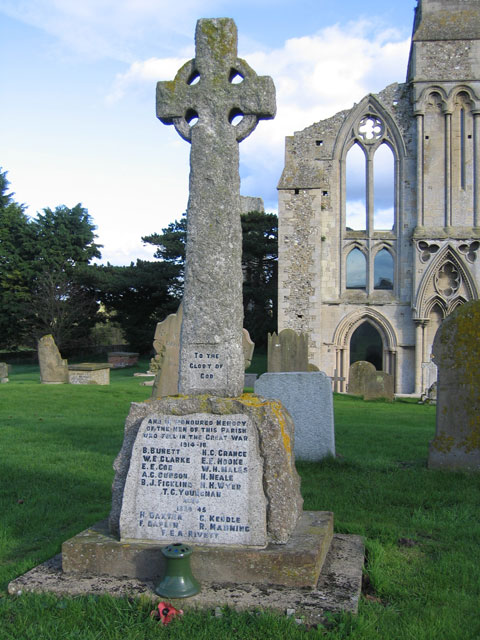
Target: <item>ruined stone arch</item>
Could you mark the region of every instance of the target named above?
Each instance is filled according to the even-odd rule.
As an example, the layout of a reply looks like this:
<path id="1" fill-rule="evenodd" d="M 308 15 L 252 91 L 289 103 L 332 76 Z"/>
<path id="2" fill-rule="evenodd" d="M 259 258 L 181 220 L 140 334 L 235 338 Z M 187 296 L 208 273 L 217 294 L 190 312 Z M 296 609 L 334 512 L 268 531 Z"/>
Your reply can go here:
<path id="1" fill-rule="evenodd" d="M 457 298 L 466 301 L 479 298 L 475 280 L 461 257 L 451 245 L 447 244 L 438 252 L 424 274 L 419 287 L 414 305 L 414 319 L 428 319 L 428 314 L 433 306 L 435 300 L 441 300 L 447 312 Z M 452 283 L 451 292 L 446 288 L 439 286 L 438 281 L 441 270 L 448 264 L 452 265 L 458 275 L 458 281 Z M 417 243 L 417 250 L 422 251 L 421 243 Z M 457 277 L 452 272 L 452 279 Z"/>
<path id="2" fill-rule="evenodd" d="M 396 331 L 388 319 L 378 311 L 371 308 L 365 307 L 356 310 L 344 317 L 340 322 L 335 330 L 332 342 L 336 352 L 336 391 L 344 392 L 347 387 L 350 362 L 350 341 L 355 330 L 366 321 L 370 324 L 379 332 L 383 345 L 383 359 L 382 370 L 394 376 L 395 381 L 397 377 L 396 373 L 397 363 L 396 356 L 398 341 Z"/>
<path id="3" fill-rule="evenodd" d="M 358 141 L 365 150 L 365 141 L 360 137 L 358 128 L 361 120 L 369 116 L 380 119 L 383 123 L 383 128 L 380 134 L 373 143 L 367 143 L 374 150 L 383 143 L 387 143 L 390 147 L 396 159 L 401 163 L 406 153 L 405 143 L 397 125 L 389 113 L 373 94 L 369 94 L 357 105 L 352 109 L 339 130 L 335 144 L 333 156 L 336 161 L 344 162 L 349 149 Z"/>

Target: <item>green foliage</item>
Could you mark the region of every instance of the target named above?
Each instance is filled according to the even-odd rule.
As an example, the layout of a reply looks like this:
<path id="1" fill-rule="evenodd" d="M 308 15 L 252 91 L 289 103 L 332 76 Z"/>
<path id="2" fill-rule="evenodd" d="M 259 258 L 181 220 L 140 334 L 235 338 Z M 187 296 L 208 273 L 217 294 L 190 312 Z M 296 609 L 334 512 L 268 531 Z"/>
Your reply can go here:
<path id="1" fill-rule="evenodd" d="M 257 348 L 266 346 L 267 341 L 267 334 L 276 330 L 277 307 L 277 268 L 278 246 L 278 220 L 276 215 L 255 211 L 241 215 L 243 238 L 242 264 L 244 281 L 243 286 L 244 326 L 248 331 Z"/>
<path id="2" fill-rule="evenodd" d="M 243 288 L 244 325 L 257 347 L 264 347 L 267 342 L 267 333 L 276 331 L 277 303 L 277 286 L 278 222 L 276 214 L 253 211 L 241 216 L 243 239 L 242 266 L 244 279 Z M 143 242 L 157 246 L 154 257 L 178 268 L 178 273 L 171 285 L 172 294 L 178 299 L 182 297 L 187 225 L 187 219 L 184 213 L 181 219 L 170 224 L 160 233 L 142 237 Z"/>
<path id="3" fill-rule="evenodd" d="M 34 254 L 34 237 L 23 207 L 15 202 L 12 193 L 7 193 L 9 183 L 5 173 L 0 170 L 0 337 L 0 346 L 5 347 L 16 346 L 16 337 L 25 330 L 25 306 L 29 300 L 30 284 L 34 273 L 32 262 Z"/>
<path id="4" fill-rule="evenodd" d="M 93 290 L 86 285 L 83 278 L 83 270 L 91 259 L 101 257 L 99 246 L 95 242 L 94 226 L 87 210 L 79 204 L 70 209 L 62 205 L 53 209 L 47 208 L 34 219 L 30 219 L 25 215 L 23 206 L 14 203 L 13 194 L 7 194 L 8 184 L 6 173 L 0 172 L 0 346 L 4 348 L 17 347 L 23 344 L 30 344 L 46 333 L 52 333 L 59 348 L 84 341 L 95 321 L 97 307 Z"/>
<path id="5" fill-rule="evenodd" d="M 150 353 L 156 324 L 164 319 L 167 315 L 176 311 L 180 301 L 175 294 L 177 288 L 171 284 L 177 281 L 179 270 L 177 265 L 166 262 L 153 262 L 138 260 L 136 264 L 120 267 L 111 265 L 91 267 L 88 275 L 97 292 L 97 298 L 102 304 L 109 315 L 122 327 L 129 346 L 142 353 Z"/>

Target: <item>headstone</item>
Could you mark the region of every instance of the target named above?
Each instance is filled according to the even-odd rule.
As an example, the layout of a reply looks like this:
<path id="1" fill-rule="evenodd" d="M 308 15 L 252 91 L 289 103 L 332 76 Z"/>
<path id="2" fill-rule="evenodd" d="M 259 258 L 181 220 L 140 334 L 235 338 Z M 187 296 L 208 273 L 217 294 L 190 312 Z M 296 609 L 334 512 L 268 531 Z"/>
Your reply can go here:
<path id="1" fill-rule="evenodd" d="M 382 371 L 376 371 L 365 378 L 364 399 L 365 400 L 383 399 L 390 402 L 394 401 L 394 380 L 392 375 Z"/>
<path id="2" fill-rule="evenodd" d="M 254 373 L 246 373 L 245 376 L 245 387 L 252 388 L 254 387 L 254 384 L 258 377 L 258 374 Z"/>
<path id="3" fill-rule="evenodd" d="M 419 403 L 422 404 L 429 404 L 436 405 L 437 397 L 437 382 L 434 382 L 427 391 L 422 394 Z"/>
<path id="4" fill-rule="evenodd" d="M 184 296 L 184 314 L 181 332 L 179 391 L 183 394 L 212 393 L 233 397 L 241 394 L 244 382 L 244 368 L 242 356 L 242 233 L 240 219 L 239 143 L 253 131 L 260 119 L 271 118 L 275 115 L 275 90 L 271 78 L 257 76 L 247 63 L 237 57 L 237 32 L 233 20 L 224 18 L 209 20 L 198 20 L 196 31 L 196 57 L 181 68 L 173 82 L 158 82 L 157 87 L 157 115 L 164 124 L 173 124 L 180 135 L 191 143 L 189 197 L 187 216 L 187 239 Z M 237 124 L 233 124 L 237 115 L 243 119 Z"/>
<path id="5" fill-rule="evenodd" d="M 157 324 L 153 344 L 156 354 L 150 365 L 150 369 L 156 372 L 155 380 L 153 386 L 152 397 L 161 397 L 179 394 L 178 393 L 179 357 L 180 349 L 180 333 L 183 316 L 183 304 L 181 303 L 176 313 L 170 315 L 163 321 Z"/>
<path id="6" fill-rule="evenodd" d="M 320 460 L 326 457 L 335 455 L 333 397 L 330 378 L 323 372 L 285 372 L 281 373 L 264 373 L 255 383 L 254 390 L 259 396 L 279 400 L 288 411 L 293 419 L 294 425 L 294 451 L 296 459 L 311 460 Z"/>
<path id="7" fill-rule="evenodd" d="M 9 381 L 8 374 L 8 367 L 7 363 L 1 362 L 0 363 L 0 383 L 6 383 Z"/>
<path id="8" fill-rule="evenodd" d="M 125 368 L 129 367 L 134 366 L 138 364 L 139 352 L 116 351 L 114 352 L 110 352 L 107 354 L 108 358 L 108 362 L 114 369 L 119 368 Z"/>
<path id="9" fill-rule="evenodd" d="M 68 366 L 69 384 L 84 385 L 110 385 L 110 373 L 111 365 L 108 363 L 81 363 Z"/>
<path id="10" fill-rule="evenodd" d="M 365 361 L 358 361 L 350 365 L 347 389 L 347 394 L 354 395 L 364 396 L 366 381 L 373 376 L 375 376 L 377 371 L 375 367 L 372 363 Z"/>
<path id="11" fill-rule="evenodd" d="M 438 373 L 436 364 L 431 360 L 428 362 L 423 362 L 421 366 L 422 370 L 422 388 L 424 394 L 428 394 L 428 391 L 437 380 Z"/>
<path id="12" fill-rule="evenodd" d="M 254 351 L 255 343 L 251 340 L 250 335 L 247 329 L 243 328 L 242 331 L 242 346 L 244 362 L 244 371 L 250 367 L 252 360 Z"/>
<path id="13" fill-rule="evenodd" d="M 284 329 L 277 334 L 275 333 L 268 335 L 268 372 L 275 373 L 275 372 L 304 371 L 309 371 L 308 354 L 308 335 L 304 333 L 297 334 L 293 329 Z"/>
<path id="14" fill-rule="evenodd" d="M 269 542 L 287 543 L 303 508 L 293 454 L 293 422 L 280 404 L 253 396 L 242 396 L 245 362 L 242 344 L 242 290 L 240 205 L 238 163 L 238 145 L 255 127 L 259 118 L 272 117 L 275 111 L 274 88 L 270 78 L 258 78 L 246 63 L 236 57 L 236 27 L 231 19 L 198 20 L 195 59 L 184 65 L 173 82 L 160 82 L 157 86 L 157 115 L 165 124 L 173 124 L 182 137 L 192 142 L 183 315 L 180 338 L 179 395 L 133 405 L 126 423 L 123 447 L 115 463 L 116 474 L 113 487 L 110 527 L 122 540 L 146 540 L 166 542 L 195 542 L 210 545 L 265 547 Z M 240 109 L 244 117 L 239 125 L 230 124 Z M 197 114 L 199 123 L 189 127 L 190 115 Z M 243 80 L 238 84 L 231 82 L 237 73 Z"/>
<path id="15" fill-rule="evenodd" d="M 461 306 L 445 319 L 436 334 L 432 350 L 438 370 L 436 424 L 436 436 L 430 444 L 428 464 L 429 468 L 460 468 L 480 471 L 480 341 L 479 337 L 480 317 L 480 301 L 474 301 Z"/>
<path id="16" fill-rule="evenodd" d="M 37 346 L 41 380 L 41 384 L 61 384 L 68 383 L 69 379 L 68 372 L 68 360 L 62 359 L 59 351 L 55 343 L 53 336 L 49 334 L 39 339 Z"/>

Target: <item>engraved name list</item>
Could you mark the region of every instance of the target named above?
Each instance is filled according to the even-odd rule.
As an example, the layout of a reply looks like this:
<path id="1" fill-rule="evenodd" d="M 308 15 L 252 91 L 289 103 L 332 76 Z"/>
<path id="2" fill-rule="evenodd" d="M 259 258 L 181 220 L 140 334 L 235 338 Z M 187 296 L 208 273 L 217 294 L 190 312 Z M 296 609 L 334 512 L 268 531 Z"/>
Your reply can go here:
<path id="1" fill-rule="evenodd" d="M 202 544 L 235 544 L 265 546 L 265 500 L 262 487 L 262 468 L 255 434 L 249 417 L 243 414 L 221 415 L 197 413 L 183 416 L 155 414 L 146 417 L 142 422 L 136 438 L 125 487 L 125 497 L 120 518 L 121 539 L 135 538 L 164 541 L 195 542 Z"/>

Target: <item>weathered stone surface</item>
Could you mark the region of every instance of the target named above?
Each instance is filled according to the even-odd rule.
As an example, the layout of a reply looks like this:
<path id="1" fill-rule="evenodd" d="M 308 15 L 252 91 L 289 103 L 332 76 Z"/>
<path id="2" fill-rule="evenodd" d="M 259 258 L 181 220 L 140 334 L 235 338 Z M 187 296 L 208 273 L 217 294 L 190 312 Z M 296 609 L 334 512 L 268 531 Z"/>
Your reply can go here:
<path id="1" fill-rule="evenodd" d="M 68 383 L 68 360 L 62 359 L 54 340 L 53 336 L 49 334 L 42 337 L 38 342 L 37 348 L 41 380 L 42 384 L 59 384 Z"/>
<path id="2" fill-rule="evenodd" d="M 255 343 L 251 340 L 250 335 L 247 329 L 243 328 L 242 331 L 242 345 L 244 361 L 244 370 L 248 369 L 251 364 L 255 347 Z"/>
<path id="3" fill-rule="evenodd" d="M 405 84 L 394 83 L 375 93 L 369 93 L 350 107 L 299 131 L 294 121 L 285 143 L 285 164 L 278 188 L 278 331 L 288 328 L 309 334 L 309 359 L 335 380 L 335 390 L 346 391 L 354 334 L 365 322 L 375 329 L 364 347 L 374 349 L 378 369 L 395 376 L 395 393 L 421 395 L 433 382 L 422 384 L 422 364 L 430 360 L 431 348 L 437 327 L 459 304 L 478 298 L 480 289 L 480 186 L 478 124 L 480 85 L 480 4 L 478 0 L 418 0 Z M 363 215 L 351 216 L 347 166 L 359 148 L 376 167 L 365 182 Z M 364 257 L 365 283 L 349 281 L 352 253 L 360 250 Z M 391 215 L 380 224 L 379 190 L 389 184 Z M 388 146 L 392 150 L 391 163 L 379 159 Z M 379 278 L 381 260 L 391 264 Z"/>
<path id="4" fill-rule="evenodd" d="M 147 403 L 133 403 L 126 421 L 123 447 L 115 462 L 116 475 L 113 486 L 110 526 L 112 532 L 124 539 L 122 527 L 129 520 L 121 515 L 125 500 L 130 501 L 128 473 L 154 472 L 154 480 L 159 479 L 157 513 L 163 513 L 162 494 L 172 489 L 179 493 L 172 494 L 177 501 L 175 519 L 198 500 L 210 517 L 227 516 L 231 514 L 222 511 L 225 505 L 223 496 L 204 495 L 210 481 L 216 486 L 208 493 L 222 492 L 218 484 L 219 480 L 208 476 L 223 473 L 220 468 L 226 466 L 234 484 L 243 484 L 247 489 L 247 506 L 241 510 L 242 518 L 246 518 L 251 511 L 256 524 L 260 521 L 260 512 L 265 509 L 266 530 L 252 531 L 252 539 L 243 544 L 285 543 L 294 529 L 302 507 L 299 478 L 294 465 L 293 446 L 293 424 L 291 418 L 278 402 L 264 400 L 252 394 L 246 394 L 238 398 L 222 398 L 207 396 L 169 397 Z M 148 426 L 154 427 L 156 423 L 147 421 L 162 418 L 161 427 L 165 427 L 165 419 L 190 418 L 195 413 L 206 417 L 194 416 L 194 420 L 212 421 L 212 425 L 183 425 L 187 431 L 146 430 Z M 164 453 L 144 454 L 161 456 L 153 462 L 144 461 L 148 468 L 134 470 L 135 449 L 145 447 L 165 449 Z M 166 536 L 159 526 L 150 528 L 156 532 L 142 535 L 149 539 L 179 541 L 178 528 L 170 525 L 170 518 Z M 193 525 L 188 518 L 190 528 L 182 536 L 182 541 L 193 542 L 205 531 L 197 512 L 198 521 Z M 200 456 L 200 465 L 209 468 L 198 472 L 208 474 L 204 480 L 189 464 L 198 465 L 198 455 L 194 451 L 206 451 L 205 456 Z M 238 421 L 238 415 L 247 417 L 247 426 L 227 426 L 228 421 Z M 250 448 L 245 456 L 234 453 L 244 451 L 245 440 L 236 440 L 231 436 L 247 438 Z M 133 516 L 138 523 L 142 509 L 140 503 L 134 507 L 127 505 L 127 510 L 138 509 Z M 138 443 L 138 436 L 142 437 L 141 424 L 146 433 L 153 437 Z M 235 491 L 228 490 L 231 503 L 237 509 Z M 248 488 L 250 469 L 256 496 Z M 191 483 L 191 486 L 170 486 L 175 481 Z M 232 535 L 231 542 L 223 539 L 222 544 L 236 544 L 236 537 Z M 215 544 L 215 539 L 201 538 L 204 544 Z M 247 433 L 233 433 L 232 428 L 247 429 Z M 241 470 L 245 465 L 238 462 L 248 460 L 248 473 Z M 263 474 L 263 485 L 258 483 L 258 476 Z M 188 497 L 181 494 L 180 489 L 189 491 Z M 224 465 L 228 458 L 237 463 Z M 226 434 L 227 439 L 212 439 Z M 190 455 L 192 459 L 188 464 L 184 458 Z M 159 477 L 158 472 L 172 474 Z M 174 474 L 187 474 L 177 479 Z M 182 442 L 195 446 L 181 446 Z M 174 439 L 171 435 L 184 436 Z M 216 431 L 200 431 L 208 428 Z M 186 452 L 180 456 L 177 450 Z M 169 437 L 161 438 L 162 433 Z"/>
<path id="5" fill-rule="evenodd" d="M 433 353 L 438 369 L 436 425 L 436 435 L 430 446 L 428 468 L 462 468 L 480 470 L 480 344 L 479 336 L 480 318 L 480 301 L 475 301 L 458 308 L 455 312 L 444 320 L 434 340 Z"/>
<path id="6" fill-rule="evenodd" d="M 245 387 L 252 388 L 254 387 L 255 380 L 257 379 L 258 375 L 255 373 L 246 373 L 245 376 Z"/>
<path id="7" fill-rule="evenodd" d="M 309 589 L 280 586 L 256 584 L 237 585 L 226 582 L 203 585 L 200 593 L 190 598 L 173 601 L 175 607 L 185 609 L 209 608 L 213 609 L 219 606 L 227 606 L 237 610 L 274 610 L 283 614 L 293 609 L 296 617 L 302 618 L 306 624 L 317 624 L 323 622 L 325 613 L 345 611 L 356 613 L 360 596 L 364 555 L 364 545 L 361 537 L 355 535 L 335 534 L 315 589 Z M 62 572 L 62 558 L 59 554 L 9 583 L 8 594 L 20 597 L 24 593 L 50 593 L 73 596 L 92 594 L 109 594 L 116 597 L 142 596 L 158 603 L 158 597 L 154 592 L 156 582 L 137 579 L 96 574 L 93 562 L 91 575 Z M 192 564 L 196 560 L 193 553 Z"/>
<path id="8" fill-rule="evenodd" d="M 254 549 L 241 546 L 214 546 L 195 544 L 191 561 L 192 569 L 197 579 L 204 585 L 226 581 L 235 584 L 266 584 L 291 586 L 315 587 L 333 536 L 333 514 L 329 512 L 310 512 L 302 514 L 288 542 L 284 545 L 269 544 L 265 549 Z M 144 580 L 156 580 L 164 574 L 165 560 L 160 551 L 163 545 L 158 542 L 132 541 L 126 545 L 109 534 L 106 523 L 102 522 L 65 542 L 62 547 L 64 572 L 80 575 L 98 575 L 105 574 L 119 577 L 138 578 Z"/>
<path id="9" fill-rule="evenodd" d="M 322 372 L 285 372 L 281 373 L 265 373 L 255 383 L 254 389 L 256 394 L 262 397 L 279 400 L 293 418 L 295 428 L 294 437 L 294 451 L 296 459 L 311 460 L 320 460 L 330 455 L 335 456 L 334 416 L 333 411 L 333 397 L 330 379 Z"/>
<path id="10" fill-rule="evenodd" d="M 241 213 L 244 214 L 254 211 L 260 212 L 264 212 L 264 203 L 262 198 L 258 197 L 244 196 L 240 196 Z"/>
<path id="11" fill-rule="evenodd" d="M 352 395 L 356 395 L 363 396 L 365 393 L 365 389 L 366 381 L 377 373 L 375 366 L 369 362 L 363 361 L 358 361 L 350 365 L 347 392 Z"/>
<path id="12" fill-rule="evenodd" d="M 107 355 L 108 359 L 108 363 L 114 368 L 124 368 L 136 365 L 138 363 L 139 353 L 137 352 L 115 351 L 117 352 L 109 352 Z"/>
<path id="13" fill-rule="evenodd" d="M 152 398 L 155 398 L 178 394 L 179 361 L 180 347 L 180 333 L 183 316 L 183 303 L 181 303 L 176 313 L 170 315 L 162 322 L 158 323 L 156 328 L 153 345 L 157 355 L 151 361 L 150 369 L 156 372 L 152 393 Z"/>
<path id="14" fill-rule="evenodd" d="M 308 335 L 303 333 L 298 334 L 291 329 L 284 329 L 277 334 L 275 333 L 268 335 L 268 372 L 272 373 L 296 371 L 309 371 L 308 356 Z"/>
<path id="15" fill-rule="evenodd" d="M 183 315 L 183 302 L 179 307 L 176 314 L 171 314 L 162 322 L 157 324 L 153 346 L 157 354 L 151 361 L 150 369 L 156 371 L 155 379 L 152 392 L 152 398 L 158 398 L 178 394 L 180 345 L 180 334 Z M 250 366 L 255 345 L 252 341 L 247 330 L 242 329 L 242 346 L 245 365 L 245 369 Z M 212 366 L 215 372 L 215 363 L 206 362 Z"/>
<path id="16" fill-rule="evenodd" d="M 0 383 L 4 383 L 8 382 L 8 374 L 9 372 L 7 363 L 1 362 L 0 363 Z"/>
<path id="17" fill-rule="evenodd" d="M 393 376 L 382 371 L 375 371 L 375 373 L 366 377 L 365 381 L 364 400 L 384 399 L 390 402 L 394 401 L 394 381 Z"/>
<path id="18" fill-rule="evenodd" d="M 110 385 L 110 373 L 111 365 L 108 363 L 79 363 L 81 364 L 68 365 L 68 374 L 70 384 L 83 384 Z"/>
<path id="19" fill-rule="evenodd" d="M 196 56 L 180 69 L 173 82 L 158 82 L 157 87 L 157 115 L 164 124 L 173 124 L 180 135 L 191 143 L 190 168 L 190 191 L 187 215 L 187 239 L 184 294 L 184 313 L 181 334 L 179 391 L 184 394 L 214 393 L 220 396 L 239 396 L 243 389 L 244 365 L 242 355 L 242 275 L 241 262 L 242 240 L 240 217 L 239 142 L 251 133 L 260 119 L 271 118 L 275 115 L 275 94 L 272 80 L 267 77 L 258 77 L 245 61 L 237 58 L 237 32 L 233 20 L 225 18 L 198 20 L 196 31 Z M 235 126 L 231 121 L 241 112 L 243 120 Z M 240 84 L 232 83 L 235 74 L 244 79 Z M 199 119 L 193 126 L 189 124 L 195 116 Z"/>

